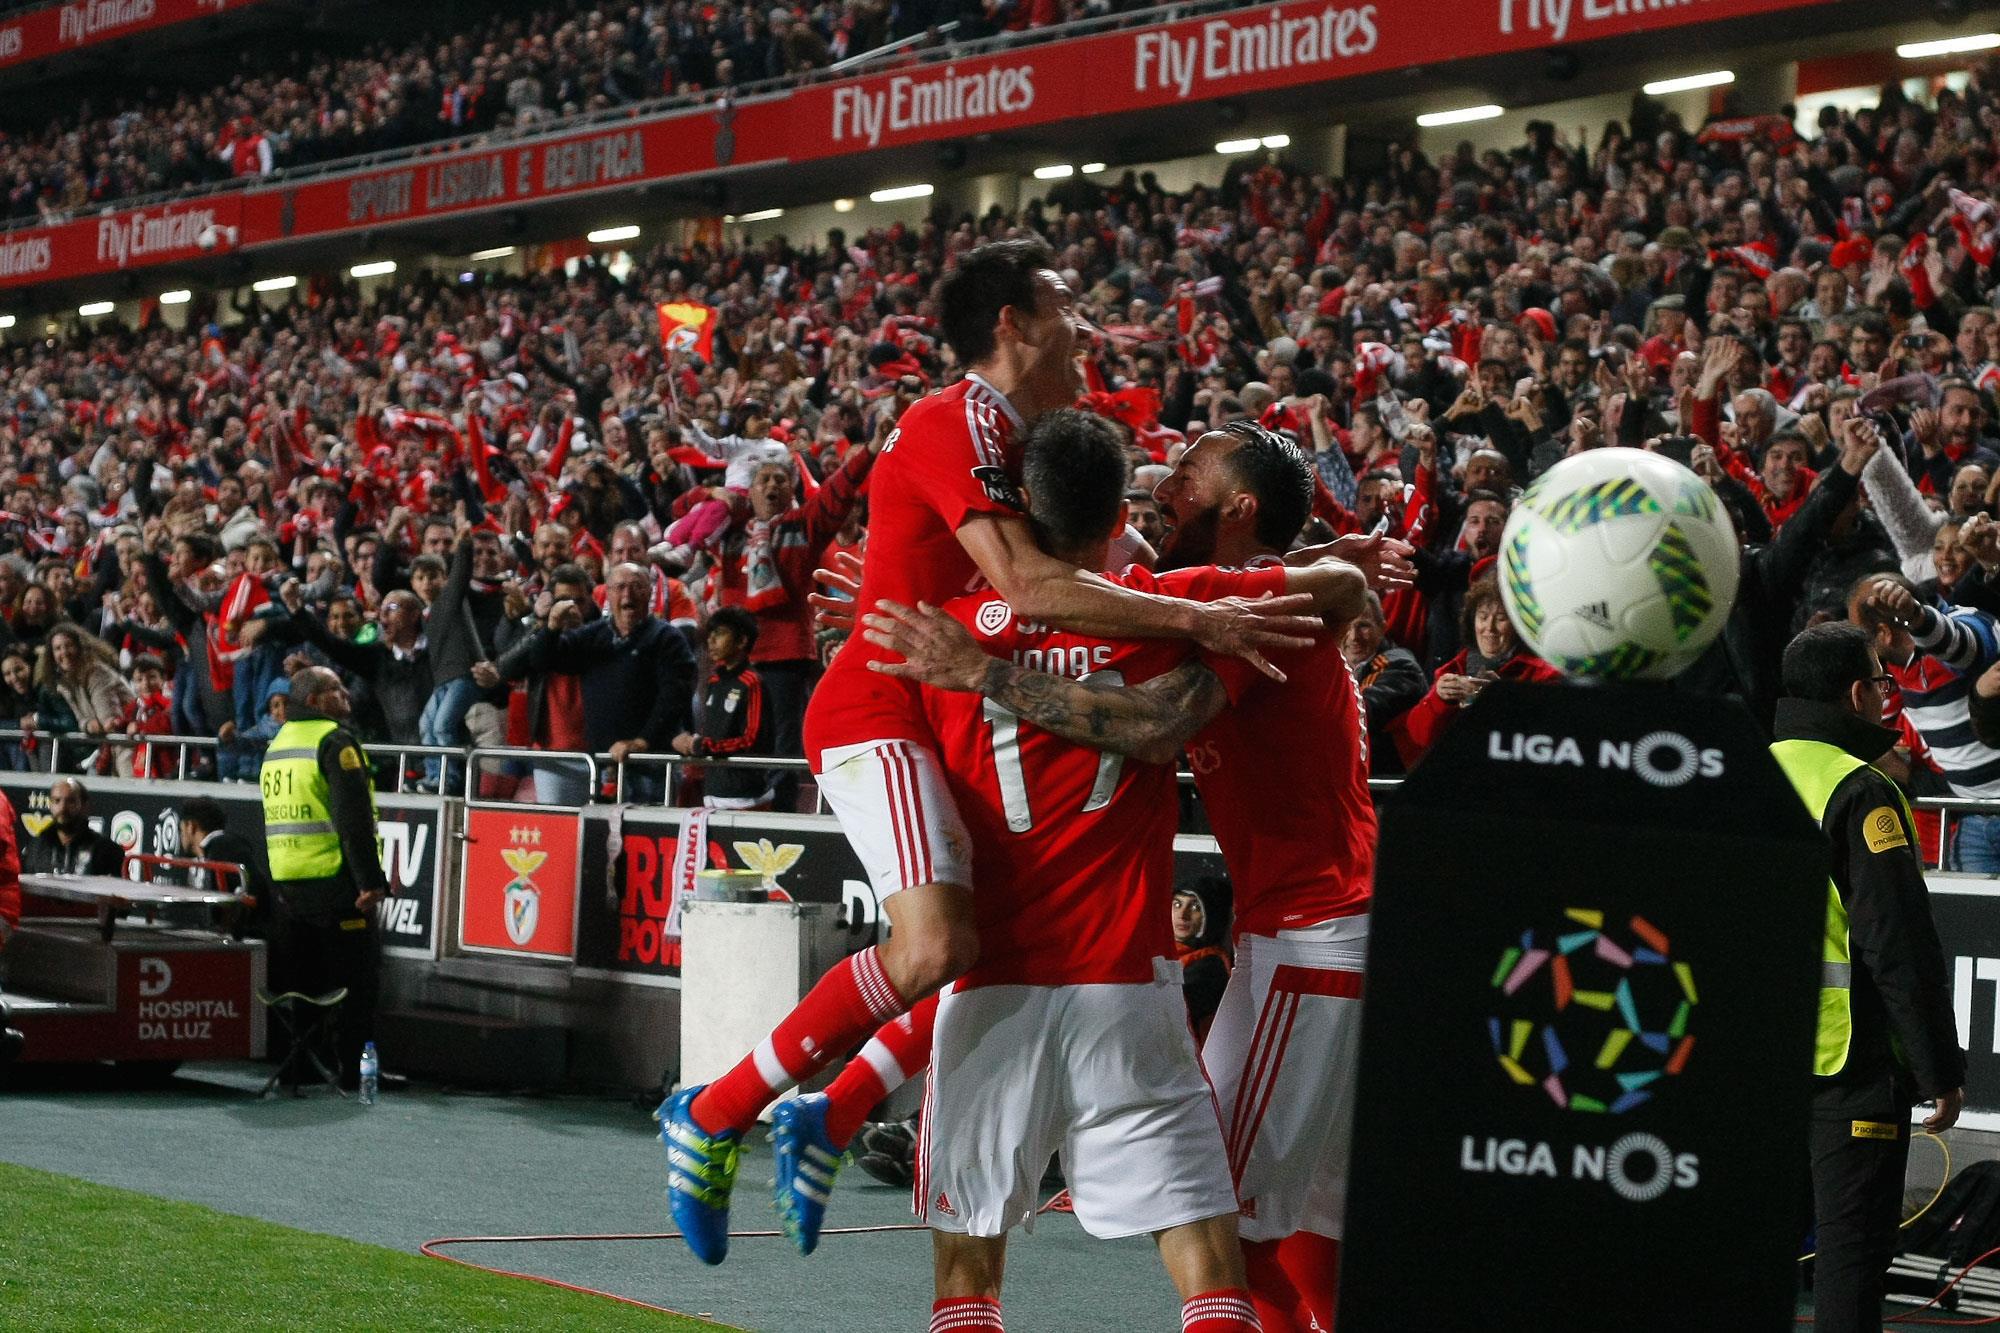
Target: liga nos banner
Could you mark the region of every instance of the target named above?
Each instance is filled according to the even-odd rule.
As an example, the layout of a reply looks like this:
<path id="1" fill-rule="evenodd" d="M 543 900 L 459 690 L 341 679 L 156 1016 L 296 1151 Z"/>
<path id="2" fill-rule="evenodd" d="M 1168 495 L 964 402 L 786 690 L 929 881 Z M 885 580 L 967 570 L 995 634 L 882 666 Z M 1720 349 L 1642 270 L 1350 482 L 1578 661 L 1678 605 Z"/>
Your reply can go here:
<path id="1" fill-rule="evenodd" d="M 751 166 L 772 166 L 1202 100 L 1329 83 L 1363 75 L 1803 8 L 1816 0 L 1480 0 L 1441 21 L 1431 5 L 1304 1 L 1081 37 L 1023 49 L 662 112 L 616 125 L 458 150 L 444 147 L 401 165 L 193 199 L 170 209 L 212 208 L 229 249 L 428 220 Z M 115 263 L 91 231 L 39 226 L 0 235 L 0 286 L 68 278 L 190 257 L 184 245 L 146 245 Z M 240 199 L 239 223 L 223 220 Z"/>
<path id="2" fill-rule="evenodd" d="M 1676 1333 L 1691 1329 L 1790 1329 L 1794 1308 L 1829 849 L 1741 705 L 1655 686 L 1502 684 L 1483 692 L 1405 783 L 1381 802 L 1381 850 L 1372 912 L 1341 1279 L 1340 1326 L 1349 1331 L 1482 1327 L 1499 1301 L 1512 1327 Z M 1410 1255 L 1435 1251 L 1446 1234 L 1449 1251 L 1411 1282 Z"/>

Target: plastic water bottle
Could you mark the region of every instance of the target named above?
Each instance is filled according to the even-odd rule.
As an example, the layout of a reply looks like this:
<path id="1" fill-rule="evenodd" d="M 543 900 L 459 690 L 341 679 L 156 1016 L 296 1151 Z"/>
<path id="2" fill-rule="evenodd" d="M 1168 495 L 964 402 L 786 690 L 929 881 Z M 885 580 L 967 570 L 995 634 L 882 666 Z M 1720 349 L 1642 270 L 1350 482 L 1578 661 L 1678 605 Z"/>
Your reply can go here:
<path id="1" fill-rule="evenodd" d="M 379 1059 L 374 1042 L 365 1043 L 360 1059 L 359 1072 L 359 1100 L 363 1106 L 374 1106 L 378 1099 L 379 1077 Z"/>

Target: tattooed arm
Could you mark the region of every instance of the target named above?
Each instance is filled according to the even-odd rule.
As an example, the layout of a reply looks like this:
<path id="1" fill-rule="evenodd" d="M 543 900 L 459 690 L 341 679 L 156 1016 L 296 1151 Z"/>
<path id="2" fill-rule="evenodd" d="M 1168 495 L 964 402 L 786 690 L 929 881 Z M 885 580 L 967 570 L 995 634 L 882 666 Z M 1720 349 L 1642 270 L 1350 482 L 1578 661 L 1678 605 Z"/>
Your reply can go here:
<path id="1" fill-rule="evenodd" d="M 1163 675 L 1133 687 L 1082 681 L 1031 670 L 986 654 L 958 621 L 928 605 L 914 611 L 885 601 L 863 620 L 868 640 L 902 655 L 904 662 L 871 661 L 871 669 L 949 690 L 979 693 L 1040 728 L 1076 743 L 1154 763 L 1171 762 L 1183 744 L 1222 709 L 1228 698 L 1220 678 L 1200 661 L 1190 661 Z"/>
<path id="2" fill-rule="evenodd" d="M 1215 672 L 1198 660 L 1189 660 L 1165 674 L 1131 687 L 1077 680 L 1029 670 L 996 658 L 988 658 L 978 691 L 1012 713 L 1053 734 L 1100 751 L 1109 751 L 1151 763 L 1171 763 L 1185 743 L 1220 712 L 1227 701 L 1226 690 Z"/>

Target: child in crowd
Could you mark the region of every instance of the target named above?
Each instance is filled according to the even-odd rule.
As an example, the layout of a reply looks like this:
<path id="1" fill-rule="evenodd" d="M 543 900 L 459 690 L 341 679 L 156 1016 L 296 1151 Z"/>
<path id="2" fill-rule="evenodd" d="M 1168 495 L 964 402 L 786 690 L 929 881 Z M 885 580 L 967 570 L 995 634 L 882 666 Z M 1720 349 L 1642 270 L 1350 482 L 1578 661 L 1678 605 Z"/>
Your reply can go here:
<path id="1" fill-rule="evenodd" d="M 705 644 L 712 665 L 698 700 L 697 732 L 676 735 L 672 747 L 684 756 L 703 758 L 768 753 L 769 735 L 763 684 L 747 660 L 759 632 L 754 615 L 733 605 L 713 611 L 707 623 Z M 723 809 L 768 809 L 770 774 L 763 770 L 718 765 L 702 769 L 705 806 Z"/>
<path id="2" fill-rule="evenodd" d="M 117 730 L 129 734 L 171 735 L 172 700 L 165 667 L 159 658 L 145 652 L 134 659 L 130 674 L 134 698 L 126 705 Z M 171 747 L 157 748 L 151 745 L 139 745 L 134 751 L 132 776 L 141 779 L 175 776 L 176 768 Z"/>

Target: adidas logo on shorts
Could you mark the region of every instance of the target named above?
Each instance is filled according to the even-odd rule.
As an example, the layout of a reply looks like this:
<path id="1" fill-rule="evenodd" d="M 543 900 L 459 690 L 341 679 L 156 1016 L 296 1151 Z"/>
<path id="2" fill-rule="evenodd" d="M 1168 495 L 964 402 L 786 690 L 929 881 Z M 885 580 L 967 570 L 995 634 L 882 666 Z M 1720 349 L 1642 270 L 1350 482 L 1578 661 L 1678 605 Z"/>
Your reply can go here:
<path id="1" fill-rule="evenodd" d="M 946 1194 L 941 1191 L 937 1196 L 934 1206 L 938 1212 L 946 1216 L 957 1216 L 956 1211 L 952 1206 Z"/>

